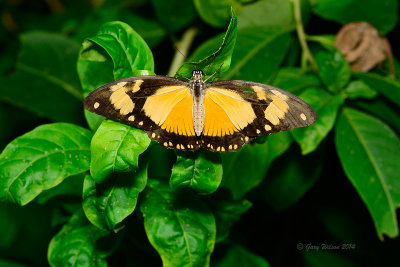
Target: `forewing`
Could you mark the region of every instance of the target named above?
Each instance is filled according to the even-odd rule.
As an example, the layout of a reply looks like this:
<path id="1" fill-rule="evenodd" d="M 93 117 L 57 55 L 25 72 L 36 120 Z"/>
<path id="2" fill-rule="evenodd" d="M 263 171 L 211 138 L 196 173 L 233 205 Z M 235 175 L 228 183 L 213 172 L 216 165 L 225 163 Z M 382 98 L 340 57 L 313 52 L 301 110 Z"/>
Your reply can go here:
<path id="1" fill-rule="evenodd" d="M 312 124 L 317 118 L 316 114 L 312 107 L 296 96 L 278 88 L 258 83 L 234 80 L 236 81 L 220 81 L 207 84 L 205 102 L 205 126 L 202 143 L 207 148 L 214 151 L 235 151 L 255 137 L 306 126 Z"/>
<path id="2" fill-rule="evenodd" d="M 185 150 L 193 150 L 198 149 L 199 145 L 193 129 L 192 110 L 192 101 L 188 84 L 178 79 L 161 76 L 140 76 L 119 80 L 105 85 L 90 93 L 85 100 L 84 104 L 86 109 L 97 114 L 123 122 L 132 126 L 146 130 L 150 138 L 169 148 L 177 148 Z"/>

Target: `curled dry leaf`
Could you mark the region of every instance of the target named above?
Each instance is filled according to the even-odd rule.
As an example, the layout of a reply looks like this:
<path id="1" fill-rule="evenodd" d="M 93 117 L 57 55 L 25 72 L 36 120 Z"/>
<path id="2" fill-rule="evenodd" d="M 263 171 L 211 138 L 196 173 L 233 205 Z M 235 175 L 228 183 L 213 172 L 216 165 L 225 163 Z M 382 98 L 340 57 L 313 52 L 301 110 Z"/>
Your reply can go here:
<path id="1" fill-rule="evenodd" d="M 343 26 L 338 33 L 335 42 L 335 47 L 343 53 L 347 60 L 351 65 L 352 70 L 366 72 L 370 70 L 378 64 L 388 58 L 391 66 L 392 66 L 392 53 L 390 44 L 386 38 L 379 35 L 377 29 L 367 22 L 358 22 L 354 23 L 350 23 Z"/>

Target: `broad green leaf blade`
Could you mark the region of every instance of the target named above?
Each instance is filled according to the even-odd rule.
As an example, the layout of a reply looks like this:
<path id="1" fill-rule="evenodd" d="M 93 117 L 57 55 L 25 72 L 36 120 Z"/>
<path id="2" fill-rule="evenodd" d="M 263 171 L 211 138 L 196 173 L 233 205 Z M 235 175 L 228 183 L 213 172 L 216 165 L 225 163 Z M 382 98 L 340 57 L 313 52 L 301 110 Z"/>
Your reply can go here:
<path id="1" fill-rule="evenodd" d="M 0 201 L 5 201 L 14 202 L 23 205 L 27 204 L 43 191 L 54 187 L 61 183 L 64 179 L 70 176 L 87 171 L 89 168 L 90 154 L 89 148 L 91 136 L 91 132 L 88 130 L 75 125 L 64 123 L 54 123 L 40 126 L 29 132 L 15 139 L 5 148 L 0 157 Z"/>
<path id="2" fill-rule="evenodd" d="M 114 76 L 115 80 L 126 78 L 132 76 L 135 70 L 147 70 L 153 72 L 154 68 L 153 56 L 151 51 L 141 36 L 134 31 L 130 26 L 122 22 L 109 22 L 102 26 L 96 36 L 88 39 L 89 40 L 101 46 L 109 55 L 113 61 L 114 65 Z"/>
<path id="3" fill-rule="evenodd" d="M 341 53 L 336 50 L 331 51 L 320 51 L 315 54 L 315 60 L 318 66 L 318 70 L 323 83 L 325 84 L 330 91 L 335 92 L 342 91 L 349 81 L 351 77 L 351 68 L 349 64 Z"/>
<path id="4" fill-rule="evenodd" d="M 231 244 L 223 258 L 214 264 L 212 266 L 221 267 L 241 266 L 262 267 L 270 267 L 269 263 L 263 258 L 249 251 L 245 248 L 241 246 L 236 244 Z"/>
<path id="5" fill-rule="evenodd" d="M 373 89 L 377 91 L 383 95 L 391 101 L 399 106 L 400 106 L 400 82 L 393 79 L 389 77 L 384 77 L 380 75 L 372 73 L 354 73 L 355 76 L 363 81 Z"/>
<path id="6" fill-rule="evenodd" d="M 206 197 L 205 200 L 215 216 L 217 233 L 216 242 L 221 242 L 227 239 L 229 235 L 232 225 L 241 218 L 241 215 L 248 211 L 252 207 L 252 203 L 245 199 L 233 199 L 229 191 L 225 189 L 221 188 L 217 192 Z"/>
<path id="7" fill-rule="evenodd" d="M 230 14 L 231 6 L 235 8 L 239 6 L 235 0 L 227 0 L 223 1 L 217 0 L 194 0 L 194 4 L 200 17 L 207 23 L 215 27 L 223 27 L 228 22 Z"/>
<path id="8" fill-rule="evenodd" d="M 143 153 L 150 144 L 150 140 L 147 135 L 147 133 L 139 129 L 131 127 L 127 125 L 113 121 L 104 120 L 93 137 L 91 144 L 91 162 L 90 171 L 93 178 L 97 183 L 100 183 L 108 177 L 113 172 L 129 172 L 138 168 L 138 161 L 139 155 Z"/>
<path id="9" fill-rule="evenodd" d="M 174 189 L 181 187 L 188 187 L 201 194 L 210 194 L 216 191 L 221 183 L 223 170 L 222 167 L 222 161 L 219 154 L 202 150 L 200 151 L 184 153 L 186 152 L 178 153 L 177 160 L 173 167 L 170 182 L 170 186 Z"/>
<path id="10" fill-rule="evenodd" d="M 144 190 L 147 182 L 147 167 L 139 169 L 136 173 L 115 173 L 112 178 L 101 184 L 96 184 L 93 178 L 89 174 L 85 178 L 83 193 L 83 209 L 86 216 L 92 224 L 99 228 L 117 232 L 122 227 L 121 222 L 135 210 L 138 197 L 140 192 Z"/>
<path id="11" fill-rule="evenodd" d="M 286 151 L 290 146 L 292 141 L 289 134 L 285 131 L 269 136 L 267 142 L 263 144 L 248 145 L 244 146 L 241 150 L 235 153 L 227 153 L 222 155 L 224 170 L 222 186 L 229 188 L 233 195 L 234 199 L 240 199 L 249 191 L 260 184 L 263 180 L 272 161 Z"/>
<path id="12" fill-rule="evenodd" d="M 374 25 L 381 33 L 386 34 L 394 28 L 398 19 L 398 0 L 383 0 L 379 1 L 373 0 L 344 0 L 340 1 L 332 0 L 310 0 L 313 7 L 312 12 L 328 20 L 332 20 L 339 23 L 345 23 L 361 21 L 366 21 Z"/>
<path id="13" fill-rule="evenodd" d="M 257 27 L 242 28 L 238 30 L 238 36 L 232 60 L 231 67 L 223 76 L 224 79 L 229 80 L 233 80 L 238 79 L 264 83 L 269 83 L 273 74 L 277 72 L 287 53 L 289 46 L 290 39 L 289 32 L 294 29 L 292 26 L 273 26 L 267 27 L 259 26 Z"/>
<path id="14" fill-rule="evenodd" d="M 348 86 L 345 88 L 344 93 L 349 99 L 353 99 L 362 98 L 371 99 L 377 96 L 377 91 L 376 91 L 370 87 L 364 82 L 361 80 L 355 80 L 351 82 L 350 82 Z"/>
<path id="15" fill-rule="evenodd" d="M 157 16 L 159 20 L 163 25 L 166 28 L 170 31 L 175 31 L 179 30 L 183 28 L 192 22 L 195 17 L 195 9 L 192 1 L 168 0 L 170 1 L 160 0 L 151 0 Z"/>
<path id="16" fill-rule="evenodd" d="M 300 200 L 314 185 L 323 170 L 323 162 L 325 150 L 320 153 L 316 152 L 306 156 L 301 156 L 297 151 L 291 150 L 295 153 L 286 153 L 276 161 L 272 165 L 264 182 L 257 191 L 268 205 L 276 211 L 281 211 L 286 209 Z"/>
<path id="17" fill-rule="evenodd" d="M 295 140 L 301 147 L 303 155 L 308 154 L 314 151 L 325 137 L 326 137 L 333 127 L 336 120 L 337 112 L 340 107 L 344 102 L 342 95 L 332 95 L 320 88 L 311 88 L 302 93 L 299 97 L 312 106 L 316 112 L 318 117 L 317 121 L 313 124 L 306 127 L 294 129 L 291 132 Z"/>
<path id="18" fill-rule="evenodd" d="M 262 26 L 266 27 L 273 26 L 282 26 L 293 25 L 294 19 L 291 0 L 270 0 L 266 1 L 256 1 L 253 3 L 243 6 L 243 7 L 238 14 L 239 28 L 243 28 L 257 26 Z"/>
<path id="19" fill-rule="evenodd" d="M 190 78 L 192 77 L 192 71 L 196 69 L 202 70 L 205 75 L 204 78 L 205 79 L 214 73 L 219 69 L 219 74 L 221 75 L 226 72 L 227 72 L 230 67 L 232 54 L 235 46 L 237 34 L 237 18 L 235 13 L 232 8 L 232 16 L 227 30 L 220 46 L 215 52 L 210 55 L 208 55 L 204 58 L 200 58 L 199 56 L 204 56 L 204 52 L 195 52 L 197 58 L 191 57 L 192 60 L 199 60 L 195 62 L 185 63 L 178 69 L 177 74 Z M 199 49 L 208 51 L 210 45 L 208 44 Z M 214 40 L 212 44 L 216 43 Z"/>
<path id="20" fill-rule="evenodd" d="M 396 209 L 400 204 L 400 180 L 398 179 L 400 171 L 400 139 L 388 126 L 379 120 L 365 113 L 349 108 L 344 108 L 340 116 L 335 131 L 335 141 L 338 154 L 345 173 L 354 186 L 365 203 L 374 221 L 378 235 L 382 240 L 384 234 L 393 238 L 398 236 L 398 224 L 396 214 Z"/>
<path id="21" fill-rule="evenodd" d="M 107 264 L 102 254 L 96 250 L 96 242 L 101 238 L 105 236 L 107 232 L 103 231 L 88 223 L 83 214 L 80 212 L 72 216 L 68 224 L 64 225 L 60 232 L 55 235 L 50 242 L 47 255 L 50 266 L 58 267 L 59 266 L 77 266 L 100 267 L 105 267 Z"/>
<path id="22" fill-rule="evenodd" d="M 166 182 L 155 180 L 150 180 L 144 193 L 145 197 L 140 204 L 140 208 L 143 214 L 146 233 L 150 242 L 160 255 L 164 266 L 208 266 L 211 254 L 214 248 L 216 232 L 215 220 L 213 214 L 199 198 L 188 190 L 172 191 Z"/>
<path id="23" fill-rule="evenodd" d="M 58 34 L 42 32 L 34 32 L 21 35 L 21 48 L 16 68 L 16 72 L 8 78 L 1 78 L 0 97 L 1 100 L 23 108 L 55 121 L 61 121 L 78 123 L 82 122 L 81 115 L 83 95 L 80 86 L 78 77 L 75 70 L 76 58 L 78 56 L 79 46 L 76 42 Z"/>
<path id="24" fill-rule="evenodd" d="M 320 86 L 320 82 L 317 76 L 310 74 L 305 73 L 301 68 L 287 67 L 282 67 L 279 71 L 274 79 L 272 83 L 273 86 L 280 88 L 296 95 L 299 95 L 307 88 Z"/>

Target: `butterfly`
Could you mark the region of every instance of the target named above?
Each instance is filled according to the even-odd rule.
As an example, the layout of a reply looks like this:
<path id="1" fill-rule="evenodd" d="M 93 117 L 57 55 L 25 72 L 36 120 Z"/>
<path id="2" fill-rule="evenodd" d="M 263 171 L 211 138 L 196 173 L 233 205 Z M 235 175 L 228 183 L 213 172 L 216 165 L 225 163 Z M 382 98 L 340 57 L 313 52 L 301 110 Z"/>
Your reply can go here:
<path id="1" fill-rule="evenodd" d="M 150 138 L 166 148 L 193 151 L 201 147 L 214 152 L 232 152 L 236 151 L 256 137 L 300 127 L 308 126 L 316 121 L 317 116 L 313 108 L 296 96 L 281 89 L 260 83 L 237 80 L 224 80 L 207 83 L 201 70 L 193 70 L 192 79 L 187 82 L 180 79 L 164 76 L 139 76 L 118 80 L 104 85 L 89 94 L 84 101 L 85 108 L 91 112 L 120 121 L 132 126 L 145 130 Z"/>

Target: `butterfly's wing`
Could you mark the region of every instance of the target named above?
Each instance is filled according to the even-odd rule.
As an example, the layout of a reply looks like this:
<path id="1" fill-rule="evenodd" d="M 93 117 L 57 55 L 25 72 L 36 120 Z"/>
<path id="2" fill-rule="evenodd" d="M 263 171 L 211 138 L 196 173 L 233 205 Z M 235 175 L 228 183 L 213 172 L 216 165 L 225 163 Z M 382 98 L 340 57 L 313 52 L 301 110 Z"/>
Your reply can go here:
<path id="1" fill-rule="evenodd" d="M 207 84 L 204 103 L 205 109 L 205 120 L 203 134 L 201 142 L 204 147 L 213 151 L 236 151 L 255 137 L 306 126 L 314 123 L 317 117 L 315 112 L 312 107 L 296 96 L 278 88 L 258 83 L 234 80 L 232 81 L 220 81 Z"/>
<path id="2" fill-rule="evenodd" d="M 178 79 L 162 76 L 139 76 L 120 80 L 104 85 L 89 94 L 85 100 L 84 105 L 86 109 L 94 113 L 123 122 L 132 126 L 140 128 L 146 131 L 151 139 L 156 141 L 162 145 L 169 148 L 176 148 L 184 150 L 194 150 L 198 149 L 200 145 L 194 131 L 192 115 L 192 98 L 189 87 L 187 83 Z"/>

